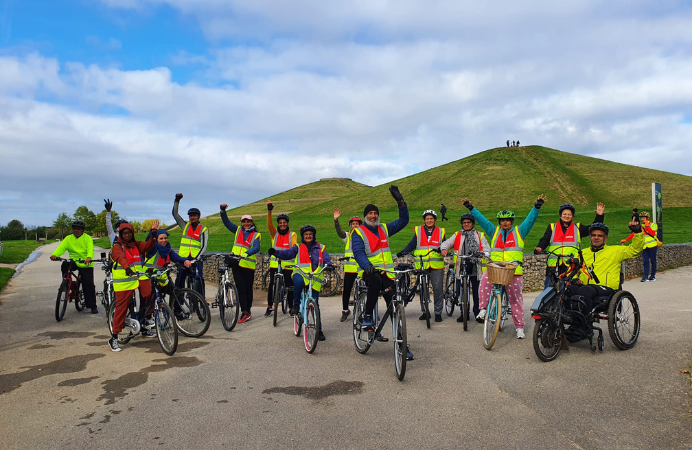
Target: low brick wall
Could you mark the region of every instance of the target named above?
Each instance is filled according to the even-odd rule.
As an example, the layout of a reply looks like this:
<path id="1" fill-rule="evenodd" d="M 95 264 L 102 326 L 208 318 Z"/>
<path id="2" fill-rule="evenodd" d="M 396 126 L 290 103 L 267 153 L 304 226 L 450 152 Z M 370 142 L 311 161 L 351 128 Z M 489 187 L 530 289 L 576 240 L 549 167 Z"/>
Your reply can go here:
<path id="1" fill-rule="evenodd" d="M 685 244 L 666 244 L 658 250 L 657 265 L 659 271 L 665 270 L 692 264 L 692 243 Z M 526 253 L 524 257 L 524 278 L 523 283 L 525 291 L 543 290 L 545 275 L 545 264 L 546 256 Z M 224 254 L 206 254 L 204 258 L 204 277 L 206 281 L 214 283 L 218 282 L 218 267 L 224 265 Z M 262 283 L 264 275 L 269 269 L 269 259 L 267 254 L 257 254 L 257 266 L 254 289 L 262 289 Z M 643 272 L 642 257 L 626 261 L 626 278 L 641 276 Z M 330 254 L 333 264 L 343 278 L 343 263 L 338 261 L 342 254 Z M 407 262 L 414 262 L 410 257 L 403 259 Z M 452 257 L 446 258 L 447 263 L 452 263 Z M 341 286 L 339 286 L 337 293 L 341 293 Z M 394 257 L 395 265 L 399 259 Z"/>

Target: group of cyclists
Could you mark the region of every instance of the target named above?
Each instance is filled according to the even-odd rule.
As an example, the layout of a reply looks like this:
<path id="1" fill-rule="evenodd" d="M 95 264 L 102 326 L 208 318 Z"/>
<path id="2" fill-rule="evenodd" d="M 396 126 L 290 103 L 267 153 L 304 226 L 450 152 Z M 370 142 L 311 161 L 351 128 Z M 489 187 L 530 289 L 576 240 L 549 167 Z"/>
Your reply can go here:
<path id="1" fill-rule="evenodd" d="M 435 322 L 441 322 L 445 296 L 443 288 L 445 257 L 452 253 L 457 256 L 472 256 L 463 260 L 470 278 L 473 295 L 473 317 L 483 323 L 492 285 L 489 280 L 484 261 L 517 263 L 514 275 L 506 290 L 518 339 L 524 339 L 523 267 L 525 239 L 531 231 L 546 200 L 545 195 L 539 195 L 522 223 L 515 226 L 515 212 L 505 209 L 496 214 L 497 224 L 490 221 L 465 197 L 460 203 L 470 211 L 461 215 L 459 230 L 448 236 L 445 229 L 437 226 L 437 213 L 433 210 L 424 211 L 421 224 L 416 226 L 411 241 L 395 256 L 414 255 L 417 268 L 428 272 L 433 289 Z M 200 223 L 201 212 L 196 208 L 188 209 L 188 222 L 177 213 L 183 194 L 175 195 L 173 215 L 182 232 L 179 252 L 174 251 L 168 242 L 168 234 L 155 220 L 145 241 L 136 241 L 133 227 L 123 219 L 111 225 L 112 202 L 105 200 L 109 238 L 112 244 L 111 257 L 113 264 L 112 272 L 116 303 L 109 346 L 114 351 L 120 351 L 117 335 L 123 328 L 128 305 L 134 290 L 139 290 L 141 299 L 149 298 L 154 288 L 145 273 L 148 268 L 162 267 L 172 262 L 180 265 L 175 285 L 181 288 L 191 273 L 203 279 L 203 259 L 208 243 L 208 229 Z M 350 316 L 349 301 L 356 278 L 361 277 L 367 287 L 366 301 L 360 324 L 373 332 L 373 311 L 380 295 L 389 306 L 395 293 L 393 252 L 390 247 L 390 238 L 409 224 L 409 209 L 396 185 L 388 188 L 398 207 L 398 219 L 385 223 L 381 223 L 378 206 L 366 204 L 362 216 L 349 217 L 347 232 L 339 224 L 341 210 L 334 209 L 334 224 L 337 234 L 344 242 L 344 276 L 341 322 Z M 604 222 L 605 205 L 597 203 L 595 220 L 589 225 L 573 222 L 577 208 L 571 204 L 563 204 L 558 209 L 559 221 L 549 224 L 534 253 L 550 252 L 545 283 L 549 287 L 553 273 L 559 275 L 567 271 L 568 261 L 552 255 L 576 255 L 583 235 L 590 235 L 590 247 L 582 250 L 584 261 L 597 277 L 579 282 L 569 288 L 589 302 L 618 287 L 621 260 L 637 257 L 645 247 L 645 239 L 637 216 L 628 225 L 632 233 L 630 246 L 608 247 L 609 228 Z M 308 223 L 297 232 L 291 231 L 289 215 L 283 213 L 276 216 L 276 227 L 272 214 L 274 206 L 270 200 L 267 204 L 267 225 L 272 241 L 270 250 L 270 285 L 265 316 L 273 313 L 273 286 L 275 275 L 281 266 L 286 286 L 294 286 L 288 297 L 291 316 L 298 314 L 301 293 L 308 282 L 305 272 L 315 274 L 323 267 L 331 265 L 330 255 L 318 241 L 316 228 Z M 252 319 L 253 290 L 257 256 L 262 239 L 251 215 L 241 215 L 240 226 L 229 219 L 225 203 L 220 205 L 221 220 L 234 237 L 231 253 L 238 256 L 231 265 L 241 310 L 238 323 L 244 323 Z M 50 257 L 55 260 L 67 250 L 77 265 L 82 281 L 86 307 L 97 313 L 93 275 L 93 239 L 84 234 L 85 224 L 75 220 L 72 234 L 65 238 Z M 152 338 L 150 310 L 142 307 L 143 334 Z M 313 299 L 319 300 L 319 275 L 313 284 Z M 420 320 L 430 320 L 424 308 Z M 326 340 L 320 322 L 319 339 Z M 407 359 L 414 359 L 409 350 Z"/>

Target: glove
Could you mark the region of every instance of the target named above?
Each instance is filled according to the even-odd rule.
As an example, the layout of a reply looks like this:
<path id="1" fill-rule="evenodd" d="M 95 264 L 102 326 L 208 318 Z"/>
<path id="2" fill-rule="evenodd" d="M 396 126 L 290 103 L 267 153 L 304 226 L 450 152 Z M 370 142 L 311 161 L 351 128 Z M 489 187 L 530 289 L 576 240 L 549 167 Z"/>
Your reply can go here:
<path id="1" fill-rule="evenodd" d="M 276 249 L 273 247 L 269 249 L 267 253 L 271 256 L 274 256 L 276 252 Z"/>
<path id="2" fill-rule="evenodd" d="M 629 228 L 632 232 L 637 233 L 641 233 L 642 231 L 641 225 L 638 223 L 635 225 L 629 225 Z"/>
<path id="3" fill-rule="evenodd" d="M 397 186 L 395 185 L 391 185 L 389 189 L 391 194 L 395 200 L 396 200 L 399 205 L 403 205 L 404 203 L 404 199 L 400 192 L 399 191 Z"/>
<path id="4" fill-rule="evenodd" d="M 135 272 L 129 267 L 125 269 L 125 273 L 126 273 L 128 277 L 131 277 L 135 275 Z"/>
<path id="5" fill-rule="evenodd" d="M 105 207 L 106 211 L 109 212 L 111 211 L 113 203 L 108 199 L 104 199 Z"/>
<path id="6" fill-rule="evenodd" d="M 220 208 L 221 211 L 225 211 L 227 207 L 227 204 L 222 204 L 221 203 Z"/>
<path id="7" fill-rule="evenodd" d="M 267 209 L 268 211 L 272 211 L 274 208 L 273 202 L 269 201 L 267 203 Z"/>
<path id="8" fill-rule="evenodd" d="M 474 208 L 470 201 L 467 200 L 463 205 L 470 211 Z"/>
<path id="9" fill-rule="evenodd" d="M 546 201 L 542 199 L 538 199 L 535 203 L 535 207 L 538 209 L 540 209 L 545 202 Z"/>
<path id="10" fill-rule="evenodd" d="M 178 201 L 183 198 L 183 194 L 181 193 L 177 193 L 175 197 L 175 200 Z"/>
<path id="11" fill-rule="evenodd" d="M 375 269 L 374 265 L 371 264 L 364 269 L 364 273 L 367 275 L 371 275 L 375 273 Z"/>
<path id="12" fill-rule="evenodd" d="M 399 252 L 396 254 L 397 258 L 401 258 L 405 255 L 404 254 L 403 252 Z"/>

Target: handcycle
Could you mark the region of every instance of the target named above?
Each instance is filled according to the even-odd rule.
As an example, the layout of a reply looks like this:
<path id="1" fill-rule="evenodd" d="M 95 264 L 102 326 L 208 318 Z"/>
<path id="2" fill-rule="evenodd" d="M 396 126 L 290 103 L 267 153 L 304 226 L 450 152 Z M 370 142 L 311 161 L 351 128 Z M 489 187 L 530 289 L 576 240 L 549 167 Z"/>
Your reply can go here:
<path id="1" fill-rule="evenodd" d="M 309 272 L 296 265 L 290 265 L 286 268 L 292 268 L 299 271 L 302 275 L 309 278 L 304 290 L 300 294 L 300 308 L 298 314 L 294 316 L 294 334 L 299 337 L 305 327 L 304 338 L 305 350 L 310 354 L 314 352 L 317 345 L 321 322 L 320 311 L 316 301 L 312 295 L 312 287 L 315 280 L 319 280 L 321 274 L 324 270 L 325 266 L 320 267 L 319 271 L 313 272 Z"/>
<path id="2" fill-rule="evenodd" d="M 64 316 L 68 302 L 74 302 L 77 311 L 82 311 L 85 307 L 85 303 L 84 296 L 81 284 L 81 277 L 74 272 L 77 269 L 76 262 L 85 263 L 85 260 L 76 260 L 66 259 L 58 257 L 55 261 L 62 261 L 61 270 L 63 273 L 63 278 L 58 290 L 55 307 L 55 318 L 58 323 L 64 318 Z"/>
<path id="3" fill-rule="evenodd" d="M 445 288 L 444 292 L 445 302 L 445 309 L 448 316 L 453 314 L 455 307 L 460 307 L 463 324 L 463 330 L 468 331 L 468 318 L 470 309 L 471 287 L 470 274 L 467 273 L 466 262 L 473 262 L 480 258 L 486 257 L 485 253 L 480 252 L 476 252 L 471 255 L 458 255 L 456 264 L 450 264 L 445 275 Z"/>
<path id="4" fill-rule="evenodd" d="M 555 272 L 551 275 L 553 283 L 537 296 L 531 309 L 531 317 L 535 320 L 533 336 L 533 346 L 536 354 L 543 362 L 550 362 L 557 358 L 566 341 L 576 342 L 588 338 L 591 352 L 604 351 L 604 339 L 602 329 L 594 324 L 606 319 L 610 337 L 614 345 L 621 350 L 628 350 L 636 344 L 640 330 L 640 311 L 636 300 L 630 292 L 622 290 L 624 279 L 624 266 L 621 270 L 619 288 L 609 295 L 593 298 L 593 307 L 589 310 L 582 296 L 568 294 L 567 288 L 575 282 L 580 273 L 585 273 L 598 284 L 600 282 L 592 270 L 585 266 L 580 248 L 569 246 L 577 250 L 577 256 L 563 255 L 548 251 L 543 252 L 558 258 L 558 266 L 561 259 L 568 259 L 568 270 L 559 276 Z M 593 343 L 594 331 L 598 332 L 597 343 Z M 566 331 L 565 325 L 571 325 Z"/>
<path id="5" fill-rule="evenodd" d="M 119 333 L 118 340 L 119 344 L 127 344 L 130 340 L 141 332 L 144 326 L 141 322 L 152 301 L 154 306 L 153 318 L 158 340 L 163 351 L 170 356 L 174 354 L 177 349 L 178 339 L 177 322 L 172 310 L 155 287 L 159 280 L 164 281 L 174 266 L 170 266 L 164 269 L 142 272 L 135 272 L 136 277 L 147 276 L 152 282 L 152 293 L 144 303 L 141 311 L 138 311 L 134 295 L 130 298 L 126 315 L 123 331 Z M 113 334 L 113 320 L 117 302 L 113 301 L 110 306 L 108 313 L 108 323 L 109 331 Z M 122 336 L 126 331 L 126 335 Z"/>
<path id="6" fill-rule="evenodd" d="M 431 316 L 429 308 L 430 300 L 430 276 L 428 271 L 422 268 L 423 266 L 423 258 L 434 252 L 440 252 L 440 248 L 434 248 L 429 250 L 426 254 L 416 255 L 411 254 L 414 258 L 420 260 L 414 264 L 420 264 L 420 268 L 413 269 L 411 272 L 416 278 L 415 286 L 411 289 L 406 289 L 408 295 L 405 299 L 405 304 L 409 303 L 415 295 L 416 289 L 418 290 L 423 314 L 425 315 L 426 325 L 429 330 L 431 326 L 430 320 Z M 401 256 L 405 256 L 409 253 L 401 253 Z"/>
<path id="7" fill-rule="evenodd" d="M 285 314 L 290 307 L 288 304 L 288 294 L 293 291 L 293 286 L 286 286 L 284 276 L 282 269 L 282 260 L 278 259 L 278 267 L 275 275 L 274 276 L 274 289 L 272 294 L 273 306 L 273 326 L 276 326 L 277 322 L 279 304 L 281 305 L 282 313 Z"/>
<path id="8" fill-rule="evenodd" d="M 395 368 L 397 377 L 400 381 L 404 379 L 406 369 L 407 353 L 408 347 L 407 343 L 406 320 L 404 308 L 405 298 L 404 294 L 405 290 L 404 284 L 409 281 L 407 275 L 416 270 L 405 264 L 399 264 L 395 270 L 376 269 L 379 273 L 383 272 L 394 274 L 395 278 L 394 282 L 395 294 L 388 306 L 385 314 L 380 321 L 378 317 L 377 303 L 373 312 L 373 327 L 362 326 L 363 315 L 365 311 L 367 292 L 367 288 L 363 291 L 357 291 L 357 296 L 354 302 L 353 319 L 353 337 L 356 350 L 364 355 L 369 349 L 381 332 L 388 318 L 392 318 L 392 336 L 394 343 Z M 384 343 L 388 339 L 381 339 Z"/>
<path id="9" fill-rule="evenodd" d="M 523 263 L 519 261 L 495 262 L 490 260 L 485 267 L 488 275 L 488 280 L 492 285 L 490 296 L 486 309 L 486 313 L 484 323 L 484 346 L 488 351 L 492 348 L 496 340 L 498 333 L 503 330 L 508 316 L 511 316 L 511 312 L 505 286 L 511 284 L 517 267 Z"/>
<path id="10" fill-rule="evenodd" d="M 236 255 L 224 255 L 224 262 L 225 266 L 218 267 L 218 272 L 219 276 L 218 287 L 215 299 L 211 306 L 213 308 L 218 307 L 221 321 L 223 326 L 226 331 L 232 331 L 237 323 L 239 315 L 239 302 L 238 291 L 229 274 L 230 266 L 240 261 L 240 256 Z"/>

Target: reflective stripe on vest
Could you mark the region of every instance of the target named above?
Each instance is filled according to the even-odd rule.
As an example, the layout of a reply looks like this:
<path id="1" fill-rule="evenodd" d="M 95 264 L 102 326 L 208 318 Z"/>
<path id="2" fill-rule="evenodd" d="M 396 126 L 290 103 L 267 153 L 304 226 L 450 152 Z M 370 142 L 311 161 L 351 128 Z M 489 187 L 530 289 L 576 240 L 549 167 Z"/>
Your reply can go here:
<path id="1" fill-rule="evenodd" d="M 416 237 L 416 248 L 413 252 L 413 256 L 424 255 L 429 252 L 430 249 L 439 247 L 444 238 L 445 230 L 435 226 L 429 240 L 424 226 L 419 226 L 414 229 Z M 444 269 L 444 259 L 440 253 L 436 252 L 432 252 L 427 256 L 423 257 L 423 269 Z M 420 259 L 416 257 L 414 260 L 415 268 L 420 269 Z"/>
<path id="2" fill-rule="evenodd" d="M 456 267 L 456 265 L 458 256 L 462 250 L 461 247 L 461 239 L 462 233 L 459 231 L 455 233 L 454 250 L 455 252 L 453 262 Z M 477 239 L 478 239 L 479 251 L 483 252 L 485 250 L 483 247 L 482 241 L 486 234 L 476 231 Z M 482 271 L 485 272 L 485 265 L 482 265 Z"/>
<path id="3" fill-rule="evenodd" d="M 243 239 L 243 232 L 241 227 L 238 227 L 234 244 L 231 254 L 242 256 L 238 266 L 255 270 L 256 266 L 256 254 L 247 257 L 247 253 L 253 245 L 255 240 L 260 239 L 260 233 L 255 231 L 251 232 L 247 239 Z"/>
<path id="4" fill-rule="evenodd" d="M 170 263 L 171 259 L 169 254 L 165 259 L 160 256 L 159 252 L 155 252 L 152 256 L 144 261 L 144 269 L 159 269 Z M 162 280 L 160 277 L 158 282 L 159 286 L 166 286 L 169 280 L 167 275 Z M 149 277 L 144 277 L 147 279 Z"/>
<path id="5" fill-rule="evenodd" d="M 179 250 L 179 255 L 184 258 L 191 256 L 195 259 L 199 254 L 202 247 L 201 238 L 202 234 L 208 229 L 200 224 L 197 227 L 194 231 L 189 221 L 184 228 Z"/>
<path id="6" fill-rule="evenodd" d="M 365 248 L 366 255 L 369 261 L 375 268 L 393 270 L 394 266 L 388 240 L 388 232 L 385 225 L 379 225 L 379 237 L 370 231 L 363 225 L 354 229 L 363 240 Z M 386 273 L 387 277 L 394 279 L 395 275 L 391 273 Z"/>
<path id="7" fill-rule="evenodd" d="M 357 262 L 353 258 L 352 238 L 352 234 L 355 230 L 351 230 L 347 235 L 347 240 L 344 255 L 344 259 L 349 257 L 353 259 L 344 261 L 344 265 L 343 265 L 345 273 L 357 273 L 359 270 Z"/>
<path id="8" fill-rule="evenodd" d="M 293 238 L 295 235 L 297 241 L 297 234 L 294 232 L 289 232 L 282 236 L 277 230 L 272 245 L 274 249 L 279 250 L 286 250 L 291 248 L 291 243 L 293 242 Z M 270 256 L 270 268 L 274 268 L 278 269 L 278 259 L 274 256 Z M 297 262 L 295 258 L 294 260 L 284 261 L 281 265 L 293 265 Z M 293 270 L 291 269 L 284 269 L 287 270 Z"/>
<path id="9" fill-rule="evenodd" d="M 578 250 L 575 248 L 570 248 L 567 246 L 580 247 L 581 236 L 580 235 L 579 228 L 580 224 L 571 223 L 567 230 L 564 234 L 560 222 L 556 223 L 551 223 L 552 232 L 549 245 L 547 250 L 563 255 L 569 255 L 574 256 L 578 254 Z M 556 267 L 558 259 L 555 255 L 548 255 L 548 267 Z M 567 265 L 567 260 L 560 257 L 560 265 Z"/>
<path id="10" fill-rule="evenodd" d="M 650 236 L 647 232 L 644 232 L 644 241 L 643 248 L 650 248 L 657 247 L 657 242 L 655 237 L 657 233 L 656 233 L 658 228 L 656 223 L 651 223 L 647 226 L 654 232 L 654 236 Z"/>
<path id="11" fill-rule="evenodd" d="M 114 292 L 133 290 L 139 287 L 139 278 L 136 276 L 130 277 L 127 275 L 125 270 L 119 263 L 115 262 L 112 269 L 113 285 Z M 129 267 L 134 271 L 139 272 L 143 271 L 141 256 L 136 246 L 130 249 L 131 253 L 124 245 L 123 247 L 124 253 L 128 262 Z"/>
<path id="12" fill-rule="evenodd" d="M 516 227 L 512 228 L 507 235 L 507 237 L 503 240 L 500 226 L 497 227 L 492 238 L 490 251 L 491 253 L 491 260 L 496 262 L 513 261 L 523 262 L 523 255 L 524 241 L 520 235 Z M 518 265 L 514 275 L 522 275 L 523 273 L 522 266 Z"/>
<path id="13" fill-rule="evenodd" d="M 314 271 L 312 268 L 312 262 L 308 248 L 304 243 L 301 243 L 299 249 L 296 266 L 299 267 L 306 272 L 313 273 L 321 267 L 323 263 L 323 253 L 326 247 L 318 242 L 319 249 L 318 266 Z M 322 273 L 313 280 L 312 290 L 321 291 Z M 307 286 L 309 282 L 307 277 L 298 271 L 305 282 L 305 286 Z"/>

